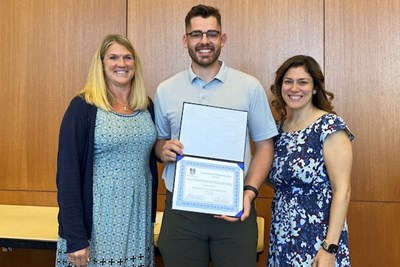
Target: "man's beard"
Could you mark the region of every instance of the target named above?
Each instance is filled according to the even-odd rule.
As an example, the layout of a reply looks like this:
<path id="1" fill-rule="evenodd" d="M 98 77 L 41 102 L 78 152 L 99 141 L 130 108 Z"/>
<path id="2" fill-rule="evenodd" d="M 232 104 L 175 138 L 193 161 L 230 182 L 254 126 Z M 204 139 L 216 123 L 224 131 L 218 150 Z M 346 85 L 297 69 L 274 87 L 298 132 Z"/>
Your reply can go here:
<path id="1" fill-rule="evenodd" d="M 202 46 L 204 47 L 197 47 L 193 50 L 194 49 L 188 49 L 189 54 L 193 62 L 194 62 L 198 65 L 203 67 L 207 67 L 215 63 L 218 59 L 220 55 L 221 51 L 221 49 L 220 48 L 215 50 L 214 48 L 211 49 L 212 57 L 202 58 L 197 56 L 196 51 L 200 50 L 204 48 L 210 48 L 209 46 L 207 47 Z"/>

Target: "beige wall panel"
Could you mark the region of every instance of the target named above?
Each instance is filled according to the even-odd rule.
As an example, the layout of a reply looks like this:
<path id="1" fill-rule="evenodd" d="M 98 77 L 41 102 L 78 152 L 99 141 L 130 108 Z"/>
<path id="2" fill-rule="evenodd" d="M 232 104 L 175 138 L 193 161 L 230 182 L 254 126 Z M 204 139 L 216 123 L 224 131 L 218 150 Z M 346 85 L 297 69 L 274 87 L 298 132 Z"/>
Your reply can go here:
<path id="1" fill-rule="evenodd" d="M 108 33 L 126 33 L 126 0 L 117 0 L 55 1 L 51 0 L 33 1 L 0 1 L 0 40 L 0 56 L 1 60 L 0 71 L 0 97 L 3 101 L 0 107 L 0 123 L 2 127 L 0 133 L 0 189 L 17 190 L 55 191 L 56 158 L 59 126 L 63 114 L 70 100 L 84 84 L 93 52 L 103 36 Z"/>
<path id="2" fill-rule="evenodd" d="M 400 213 L 400 203 L 351 202 L 348 217 L 349 231 L 350 253 L 351 261 L 353 267 L 389 267 L 400 266 Z"/>
<path id="3" fill-rule="evenodd" d="M 400 109 L 399 101 L 400 97 L 400 77 L 399 73 L 400 65 L 400 2 L 396 0 L 382 1 L 378 0 L 360 1 L 336 0 L 326 0 L 326 69 L 327 85 L 335 94 L 336 99 L 334 103 L 339 114 L 344 117 L 356 137 L 353 143 L 354 147 L 354 164 L 352 180 L 352 200 L 400 201 L 400 139 L 397 134 L 400 130 L 400 124 L 398 120 Z"/>

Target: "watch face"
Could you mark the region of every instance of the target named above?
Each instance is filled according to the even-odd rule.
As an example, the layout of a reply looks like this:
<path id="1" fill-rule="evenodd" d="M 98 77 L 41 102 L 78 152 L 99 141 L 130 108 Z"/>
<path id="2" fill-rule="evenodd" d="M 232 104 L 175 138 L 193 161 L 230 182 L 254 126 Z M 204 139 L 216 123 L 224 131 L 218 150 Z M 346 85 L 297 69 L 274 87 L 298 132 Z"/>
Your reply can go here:
<path id="1" fill-rule="evenodd" d="M 328 252 L 332 253 L 336 253 L 338 250 L 338 246 L 333 244 L 332 244 L 328 246 Z"/>
<path id="2" fill-rule="evenodd" d="M 330 244 L 325 241 L 324 241 L 322 245 L 323 249 L 330 253 L 335 254 L 338 250 L 338 245 L 332 244 Z"/>

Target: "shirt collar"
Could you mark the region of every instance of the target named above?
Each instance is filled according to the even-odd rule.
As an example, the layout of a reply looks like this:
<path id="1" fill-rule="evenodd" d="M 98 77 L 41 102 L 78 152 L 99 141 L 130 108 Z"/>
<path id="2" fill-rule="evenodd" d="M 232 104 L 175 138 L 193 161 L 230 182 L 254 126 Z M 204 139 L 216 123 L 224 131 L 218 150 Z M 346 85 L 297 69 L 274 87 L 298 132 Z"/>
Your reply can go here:
<path id="1" fill-rule="evenodd" d="M 221 82 L 225 82 L 227 75 L 227 68 L 224 62 L 225 61 L 220 60 L 219 62 L 221 65 L 220 69 L 216 76 L 215 76 L 213 80 L 218 80 Z M 191 82 L 192 83 L 197 79 L 202 79 L 202 78 L 196 75 L 193 71 L 190 65 L 189 70 L 189 79 Z"/>

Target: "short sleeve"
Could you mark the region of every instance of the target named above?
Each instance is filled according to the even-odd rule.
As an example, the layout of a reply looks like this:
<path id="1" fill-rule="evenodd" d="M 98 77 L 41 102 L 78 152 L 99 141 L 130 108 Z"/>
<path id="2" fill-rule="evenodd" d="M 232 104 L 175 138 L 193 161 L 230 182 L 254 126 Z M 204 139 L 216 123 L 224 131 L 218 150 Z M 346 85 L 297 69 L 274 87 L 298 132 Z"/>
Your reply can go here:
<path id="1" fill-rule="evenodd" d="M 349 139 L 351 142 L 354 138 L 354 135 L 353 135 L 343 119 L 337 115 L 329 113 L 322 119 L 321 126 L 321 130 L 320 141 L 324 142 L 329 135 L 338 131 L 343 130 L 347 133 Z"/>

